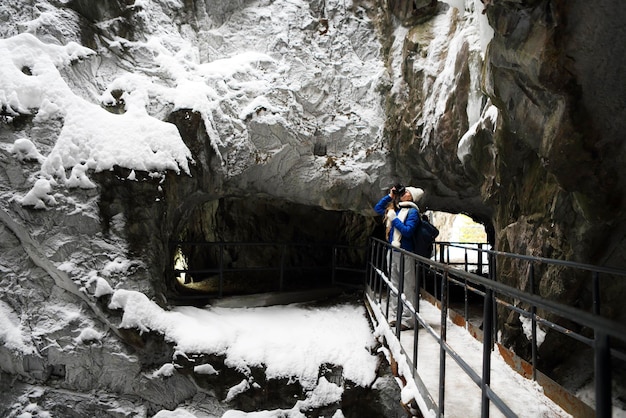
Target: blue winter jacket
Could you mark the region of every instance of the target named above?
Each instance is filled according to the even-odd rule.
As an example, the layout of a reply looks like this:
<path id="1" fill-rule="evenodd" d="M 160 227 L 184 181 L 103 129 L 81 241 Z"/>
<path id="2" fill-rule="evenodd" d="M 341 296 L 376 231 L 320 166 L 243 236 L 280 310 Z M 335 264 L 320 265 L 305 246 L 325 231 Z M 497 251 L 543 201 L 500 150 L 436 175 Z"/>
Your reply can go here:
<path id="1" fill-rule="evenodd" d="M 413 252 L 414 250 L 414 242 L 413 235 L 421 222 L 419 211 L 416 207 L 411 207 L 404 222 L 397 218 L 392 221 L 392 227 L 398 229 L 402 236 L 400 244 L 402 249 Z M 387 207 L 392 200 L 392 196 L 386 195 L 379 200 L 379 201 L 374 207 L 375 212 L 382 216 L 385 216 Z M 393 241 L 393 229 L 387 238 L 390 243 Z M 400 210 L 396 210 L 397 215 Z"/>

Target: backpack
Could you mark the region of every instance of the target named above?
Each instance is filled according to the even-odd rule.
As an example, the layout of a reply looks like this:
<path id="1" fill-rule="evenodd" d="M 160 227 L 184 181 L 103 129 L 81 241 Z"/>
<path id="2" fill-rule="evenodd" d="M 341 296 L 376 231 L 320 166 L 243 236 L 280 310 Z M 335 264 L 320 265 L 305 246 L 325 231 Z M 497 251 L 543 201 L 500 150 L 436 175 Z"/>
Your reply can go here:
<path id="1" fill-rule="evenodd" d="M 427 221 L 428 220 L 421 219 L 419 224 L 416 228 L 413 235 L 414 251 L 417 254 L 426 258 L 431 258 L 433 251 L 433 244 L 435 239 L 439 234 L 439 230 Z"/>

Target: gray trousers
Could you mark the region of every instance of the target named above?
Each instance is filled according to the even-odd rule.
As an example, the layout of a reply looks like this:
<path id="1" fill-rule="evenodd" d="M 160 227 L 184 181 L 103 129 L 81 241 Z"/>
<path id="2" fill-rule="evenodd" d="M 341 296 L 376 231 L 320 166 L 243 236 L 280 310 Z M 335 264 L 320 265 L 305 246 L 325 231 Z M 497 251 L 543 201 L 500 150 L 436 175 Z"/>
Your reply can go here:
<path id="1" fill-rule="evenodd" d="M 415 310 L 416 305 L 416 284 L 415 261 L 409 257 L 404 256 L 404 268 L 403 273 L 400 268 L 402 253 L 395 251 L 389 252 L 391 270 L 390 275 L 390 280 L 395 288 L 404 293 L 406 300 L 412 304 Z M 391 294 L 389 302 L 389 317 L 390 321 L 396 321 L 397 309 L 398 296 Z M 403 307 L 401 324 L 414 328 L 414 320 L 412 315 L 405 305 Z M 400 289 L 400 278 L 404 276 L 403 289 Z"/>

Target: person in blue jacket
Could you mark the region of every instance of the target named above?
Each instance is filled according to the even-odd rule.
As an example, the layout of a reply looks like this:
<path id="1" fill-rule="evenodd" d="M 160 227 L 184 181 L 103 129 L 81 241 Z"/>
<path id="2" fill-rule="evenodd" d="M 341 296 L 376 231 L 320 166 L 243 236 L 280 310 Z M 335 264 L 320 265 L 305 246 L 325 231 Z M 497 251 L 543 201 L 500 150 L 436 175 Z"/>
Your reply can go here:
<path id="1" fill-rule="evenodd" d="M 404 187 L 398 184 L 392 187 L 389 193 L 381 198 L 374 208 L 377 213 L 384 217 L 386 228 L 386 237 L 393 247 L 415 252 L 414 234 L 421 222 L 419 210 L 417 203 L 425 192 L 421 189 L 414 187 Z M 415 264 L 413 260 L 405 257 L 404 271 L 400 273 L 400 253 L 392 250 L 389 254 L 390 259 L 390 280 L 393 286 L 398 290 L 401 274 L 404 274 L 404 281 L 403 292 L 411 303 L 415 306 L 416 292 Z M 403 308 L 401 324 L 401 330 L 414 328 L 414 320 L 408 309 Z M 397 310 L 397 298 L 393 297 L 389 300 L 391 325 L 395 326 L 396 322 L 395 318 Z"/>

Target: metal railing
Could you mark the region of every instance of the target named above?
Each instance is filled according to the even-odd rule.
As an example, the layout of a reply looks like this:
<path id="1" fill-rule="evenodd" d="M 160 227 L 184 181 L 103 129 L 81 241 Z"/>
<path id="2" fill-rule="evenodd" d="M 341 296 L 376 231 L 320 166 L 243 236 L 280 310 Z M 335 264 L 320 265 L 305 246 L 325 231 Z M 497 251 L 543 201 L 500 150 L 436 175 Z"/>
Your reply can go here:
<path id="1" fill-rule="evenodd" d="M 462 268 L 464 271 L 488 275 L 488 271 L 489 263 L 487 250 L 490 250 L 491 246 L 487 243 L 466 243 L 442 241 L 438 241 L 434 243 L 434 259 L 442 263 L 458 268 Z"/>
<path id="2" fill-rule="evenodd" d="M 191 248 L 200 248 L 208 254 L 212 254 L 213 261 L 206 267 L 189 269 L 185 267 L 169 269 L 170 280 L 176 281 L 178 277 L 187 277 L 182 282 L 194 281 L 188 277 L 195 277 L 201 282 L 203 278 L 212 277 L 216 279 L 217 285 L 217 290 L 209 293 L 204 292 L 176 295 L 175 299 L 203 299 L 208 296 L 219 298 L 224 297 L 224 287 L 227 275 L 236 275 L 260 273 L 268 273 L 278 278 L 276 283 L 264 290 L 282 292 L 287 290 L 286 277 L 290 274 L 302 275 L 304 271 L 313 274 L 318 277 L 330 277 L 330 286 L 357 287 L 362 288 L 365 271 L 365 262 L 367 247 L 360 247 L 337 244 L 315 243 L 265 242 L 204 242 L 176 241 L 170 243 L 172 255 L 178 250 L 185 254 Z M 265 251 L 265 259 L 263 265 L 234 265 L 227 261 L 227 253 L 236 252 L 240 255 L 246 250 L 254 252 Z M 324 262 L 307 265 L 291 260 L 289 256 L 298 251 L 316 251 L 323 255 Z M 345 278 L 351 274 L 357 275 L 358 279 L 350 281 Z M 358 263 L 346 261 L 361 259 Z M 362 256 L 355 255 L 355 252 L 361 252 Z"/>
<path id="3" fill-rule="evenodd" d="M 396 297 L 397 305 L 396 319 L 402 317 L 403 310 L 409 310 L 417 325 L 413 343 L 413 353 L 405 353 L 406 360 L 412 367 L 416 384 L 429 408 L 436 411 L 438 416 L 443 416 L 445 411 L 445 363 L 446 355 L 453 359 L 481 390 L 481 415 L 488 418 L 491 404 L 507 417 L 517 416 L 501 397 L 496 394 L 490 385 L 491 367 L 491 354 L 497 341 L 498 307 L 515 312 L 531 321 L 532 335 L 531 378 L 537 381 L 537 330 L 539 325 L 589 346 L 594 352 L 595 394 L 595 411 L 581 402 L 571 408 L 581 408 L 586 411 L 582 415 L 610 417 L 612 412 L 612 377 L 611 368 L 618 362 L 625 365 L 626 325 L 602 316 L 600 306 L 600 275 L 609 275 L 626 281 L 626 271 L 558 260 L 505 253 L 488 249 L 481 245 L 465 245 L 449 243 L 437 243 L 438 260 L 451 261 L 446 256 L 452 248 L 475 252 L 475 263 L 469 262 L 466 251 L 465 261 L 448 264 L 425 258 L 400 249 L 392 249 L 387 242 L 372 237 L 367 269 L 366 298 L 371 308 L 378 307 L 385 318 L 389 318 L 389 300 Z M 478 295 L 482 300 L 482 334 L 483 350 L 481 371 L 476 371 L 446 341 L 447 319 L 454 313 L 450 307 L 450 286 L 458 286 L 463 289 L 465 327 L 469 326 L 468 293 Z M 593 295 L 593 308 L 588 311 L 549 300 L 536 294 L 535 271 L 537 265 L 561 266 L 589 273 Z M 437 395 L 429 393 L 416 371 L 418 360 L 418 328 L 423 328 L 440 346 L 439 386 Z M 528 291 L 506 285 L 498 280 L 496 261 L 505 259 L 528 263 Z M 419 314 L 419 301 L 429 280 L 441 309 L 441 328 L 438 334 Z M 400 272 L 404 271 L 404 263 L 415 263 L 416 295 L 403 295 L 406 279 L 401 273 L 396 288 L 390 280 L 390 267 L 392 260 L 388 257 L 395 257 L 400 264 Z M 545 318 L 549 315 L 578 325 L 567 327 Z M 396 321 L 395 336 L 400 341 L 401 332 L 400 321 Z M 578 329 L 592 330 L 592 338 Z M 484 256 L 488 265 L 483 269 Z M 539 316 L 538 310 L 544 313 L 544 317 Z M 416 300 L 414 307 L 409 300 Z"/>

